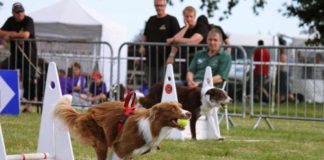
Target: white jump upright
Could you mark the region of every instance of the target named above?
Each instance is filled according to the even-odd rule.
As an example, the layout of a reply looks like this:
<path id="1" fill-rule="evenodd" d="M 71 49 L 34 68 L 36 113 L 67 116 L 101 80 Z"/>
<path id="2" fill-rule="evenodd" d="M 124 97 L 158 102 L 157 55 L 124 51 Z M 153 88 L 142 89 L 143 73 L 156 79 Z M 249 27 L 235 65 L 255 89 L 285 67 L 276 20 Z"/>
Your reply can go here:
<path id="1" fill-rule="evenodd" d="M 25 159 L 23 160 L 32 159 L 39 159 L 62 160 L 72 160 L 74 159 L 70 137 L 68 128 L 66 128 L 60 120 L 53 118 L 53 114 L 54 108 L 56 104 L 60 97 L 62 97 L 60 84 L 59 82 L 57 69 L 55 63 L 51 62 L 48 68 L 46 84 L 45 92 L 43 104 L 43 110 L 41 120 L 40 131 L 39 136 L 37 153 L 33 153 L 12 155 L 6 155 L 6 153 L 2 131 L 0 125 L 0 160 L 18 160 Z"/>
<path id="2" fill-rule="evenodd" d="M 62 97 L 61 88 L 59 81 L 57 69 L 55 62 L 51 62 L 48 68 L 45 92 L 43 103 L 43 110 L 41 120 L 39 137 L 38 142 L 38 147 L 37 152 L 47 152 L 54 155 L 56 160 L 70 160 L 74 159 L 70 137 L 69 131 L 67 127 L 58 119 L 54 119 L 53 114 L 54 108 L 58 100 Z"/>
<path id="3" fill-rule="evenodd" d="M 207 118 L 208 123 L 206 124 L 207 128 L 207 136 L 206 134 L 207 139 L 217 139 L 221 138 L 219 123 L 218 112 L 219 108 L 217 107 L 213 109 L 213 111 L 209 114 L 213 114 L 209 116 L 206 116 Z M 203 82 L 202 91 L 206 91 L 210 88 L 214 88 L 212 72 L 211 67 L 207 66 L 205 71 L 204 78 Z M 205 137 L 204 135 L 203 137 Z M 208 118 L 209 117 L 211 118 Z"/>
<path id="4" fill-rule="evenodd" d="M 6 152 L 4 142 L 2 131 L 1 124 L 0 125 L 0 158 L 1 160 L 5 160 L 6 158 Z"/>
<path id="5" fill-rule="evenodd" d="M 167 66 L 165 75 L 164 80 L 162 97 L 161 102 L 175 101 L 178 102 L 178 100 L 176 88 L 174 76 L 173 68 L 172 64 L 168 64 Z M 184 132 L 181 131 L 177 129 L 172 129 L 170 135 L 167 137 L 170 139 L 177 139 L 184 140 Z"/>

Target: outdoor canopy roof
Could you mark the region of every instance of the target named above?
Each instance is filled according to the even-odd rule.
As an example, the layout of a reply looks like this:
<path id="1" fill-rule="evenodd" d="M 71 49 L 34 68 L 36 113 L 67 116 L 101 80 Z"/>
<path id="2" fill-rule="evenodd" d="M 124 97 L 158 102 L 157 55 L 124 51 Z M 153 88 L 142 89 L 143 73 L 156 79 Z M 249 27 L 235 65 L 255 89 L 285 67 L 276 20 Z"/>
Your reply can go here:
<path id="1" fill-rule="evenodd" d="M 109 43 L 112 45 L 114 57 L 117 57 L 119 48 L 121 44 L 127 41 L 127 28 L 112 21 L 108 19 L 106 15 L 104 16 L 99 14 L 94 10 L 87 7 L 83 5 L 76 0 L 62 0 L 54 4 L 33 12 L 26 14 L 34 19 L 35 26 L 36 38 L 41 39 L 69 40 L 88 41 L 104 41 Z M 111 61 L 105 60 L 104 66 L 102 64 L 100 71 L 104 72 L 104 78 L 107 83 L 111 75 L 107 69 L 103 71 L 103 68 L 110 68 Z M 114 64 L 113 82 L 116 82 L 117 76 L 117 63 Z M 123 60 L 124 65 L 121 65 L 121 73 L 126 73 L 127 66 Z M 102 56 L 110 57 L 111 52 L 103 52 L 99 54 Z M 126 74 L 121 76 L 121 82 L 126 82 Z M 127 57 L 126 50 L 120 55 L 123 57 Z M 91 47 L 87 47 L 87 49 L 92 50 Z M 93 55 L 97 55 L 95 52 Z"/>

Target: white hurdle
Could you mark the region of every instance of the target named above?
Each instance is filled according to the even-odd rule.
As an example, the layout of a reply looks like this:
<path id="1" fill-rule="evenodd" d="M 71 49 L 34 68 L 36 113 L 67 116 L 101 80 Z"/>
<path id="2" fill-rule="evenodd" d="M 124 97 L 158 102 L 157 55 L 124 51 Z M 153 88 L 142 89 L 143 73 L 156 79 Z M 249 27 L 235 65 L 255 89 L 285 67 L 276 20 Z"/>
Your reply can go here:
<path id="1" fill-rule="evenodd" d="M 37 153 L 22 154 L 12 155 L 6 155 L 6 152 L 2 132 L 0 125 L 0 160 L 16 160 L 25 159 L 23 160 L 32 159 L 40 159 L 63 160 L 73 160 L 74 158 L 70 136 L 68 128 L 59 120 L 53 118 L 53 114 L 54 108 L 59 98 L 62 97 L 60 84 L 59 82 L 57 68 L 55 63 L 51 62 L 48 68 L 45 93 L 43 103 L 43 110 L 41 120 L 40 130 L 38 142 L 38 146 Z"/>
<path id="2" fill-rule="evenodd" d="M 32 159 L 50 159 L 55 158 L 51 155 L 48 154 L 50 153 L 36 153 L 24 154 L 10 155 L 6 155 L 6 152 L 4 142 L 2 131 L 1 124 L 0 126 L 0 159 L 3 160 L 20 160 L 25 159 L 23 160 Z"/>
<path id="3" fill-rule="evenodd" d="M 161 102 L 175 101 L 178 102 L 177 92 L 175 82 L 173 68 L 172 64 L 168 64 L 166 70 L 165 76 L 164 78 L 163 91 L 162 95 Z M 172 129 L 171 132 L 167 138 L 170 139 L 177 139 L 184 140 L 185 138 L 185 133 L 177 129 Z M 186 129 L 187 131 L 187 126 Z"/>
<path id="4" fill-rule="evenodd" d="M 202 137 L 206 137 L 208 139 L 218 139 L 222 138 L 220 131 L 219 123 L 218 112 L 219 108 L 217 107 L 212 110 L 211 116 L 207 116 L 207 121 L 205 122 L 208 124 L 205 124 L 207 129 L 207 135 L 202 136 Z M 211 67 L 207 66 L 205 70 L 204 78 L 202 87 L 202 91 L 206 90 L 210 88 L 214 88 L 212 72 Z M 211 117 L 210 120 L 208 117 Z"/>

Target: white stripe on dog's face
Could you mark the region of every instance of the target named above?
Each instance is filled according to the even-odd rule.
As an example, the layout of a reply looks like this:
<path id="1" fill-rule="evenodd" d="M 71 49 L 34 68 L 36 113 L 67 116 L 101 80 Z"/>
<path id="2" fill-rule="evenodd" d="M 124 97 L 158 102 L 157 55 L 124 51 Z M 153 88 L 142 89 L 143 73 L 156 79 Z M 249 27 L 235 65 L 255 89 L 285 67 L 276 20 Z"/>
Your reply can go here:
<path id="1" fill-rule="evenodd" d="M 223 102 L 226 103 L 226 104 L 231 102 L 232 101 L 231 97 L 227 96 L 226 100 Z"/>
<path id="2" fill-rule="evenodd" d="M 184 117 L 187 117 L 188 119 L 191 118 L 191 114 L 192 115 L 189 111 L 182 109 L 181 110 L 181 111 Z"/>

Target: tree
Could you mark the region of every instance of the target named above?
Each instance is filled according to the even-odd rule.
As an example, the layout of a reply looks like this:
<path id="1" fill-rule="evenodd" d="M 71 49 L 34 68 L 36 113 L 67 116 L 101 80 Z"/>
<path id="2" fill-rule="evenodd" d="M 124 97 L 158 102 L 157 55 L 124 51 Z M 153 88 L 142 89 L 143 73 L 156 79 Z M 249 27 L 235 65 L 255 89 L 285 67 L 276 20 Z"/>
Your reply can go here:
<path id="1" fill-rule="evenodd" d="M 324 45 L 324 0 L 292 0 L 291 4 L 285 3 L 283 5 L 283 15 L 289 17 L 298 17 L 300 21 L 299 27 L 308 27 L 308 34 L 314 35 L 313 39 L 308 39 L 306 43 L 308 45 L 317 45 L 321 44 Z M 207 15 L 212 18 L 214 11 L 219 10 L 219 4 L 222 0 L 201 0 L 202 3 L 200 7 L 202 9 L 206 9 Z M 221 21 L 228 18 L 232 13 L 232 9 L 239 4 L 240 0 L 228 0 L 227 4 L 227 8 L 223 11 L 223 15 L 220 16 L 219 19 Z M 267 0 L 254 0 L 254 3 L 252 7 L 253 12 L 255 15 L 259 15 L 259 10 L 264 8 L 267 3 Z M 171 5 L 173 4 L 172 0 L 167 0 L 168 4 Z M 184 0 L 180 0 L 181 2 Z"/>
<path id="2" fill-rule="evenodd" d="M 324 45 L 324 1 L 322 0 L 292 0 L 292 3 L 290 4 L 285 3 L 284 5 L 286 8 L 286 12 L 284 12 L 284 15 L 290 17 L 294 16 L 299 18 L 300 22 L 298 27 L 307 27 L 308 29 L 308 34 L 314 35 L 313 39 L 308 39 L 305 44 L 312 45 L 318 45 L 320 44 Z"/>

